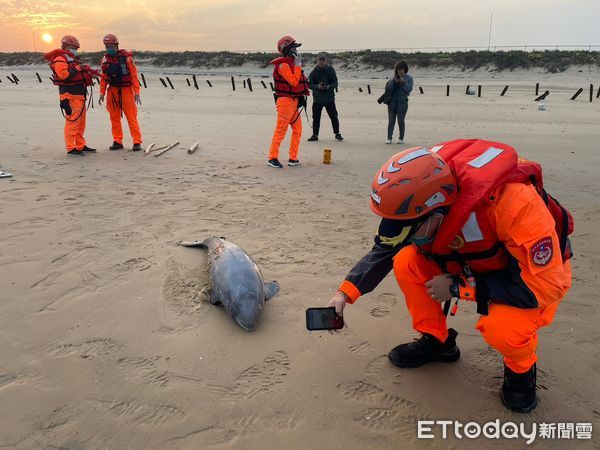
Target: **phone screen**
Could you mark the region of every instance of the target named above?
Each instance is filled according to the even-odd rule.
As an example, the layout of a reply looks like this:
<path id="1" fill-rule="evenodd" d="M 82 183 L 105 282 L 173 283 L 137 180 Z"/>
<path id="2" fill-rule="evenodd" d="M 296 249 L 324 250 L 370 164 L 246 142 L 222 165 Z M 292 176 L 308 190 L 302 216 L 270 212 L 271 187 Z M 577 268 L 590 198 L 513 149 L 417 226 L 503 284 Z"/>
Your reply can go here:
<path id="1" fill-rule="evenodd" d="M 322 330 L 334 330 L 344 328 L 344 323 L 343 318 L 337 314 L 334 307 L 323 307 L 319 308 L 308 308 L 306 311 L 306 328 L 311 331 Z"/>

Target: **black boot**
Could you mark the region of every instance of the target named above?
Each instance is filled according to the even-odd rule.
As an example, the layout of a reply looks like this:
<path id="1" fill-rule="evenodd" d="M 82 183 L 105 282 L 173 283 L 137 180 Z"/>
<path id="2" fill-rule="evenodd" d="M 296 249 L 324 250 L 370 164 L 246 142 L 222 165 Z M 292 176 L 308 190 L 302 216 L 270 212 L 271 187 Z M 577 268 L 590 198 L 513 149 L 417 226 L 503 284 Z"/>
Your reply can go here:
<path id="1" fill-rule="evenodd" d="M 96 149 L 92 148 L 91 148 L 86 145 L 87 146 L 85 146 L 80 150 L 83 152 L 96 152 Z"/>
<path id="2" fill-rule="evenodd" d="M 311 142 L 318 141 L 318 136 L 313 134 L 310 138 L 307 139 L 307 141 Z"/>
<path id="3" fill-rule="evenodd" d="M 109 150 L 119 150 L 124 148 L 122 144 L 115 141 L 114 141 L 112 146 L 109 147 Z"/>
<path id="4" fill-rule="evenodd" d="M 429 334 L 423 334 L 421 338 L 409 343 L 403 344 L 396 347 L 389 352 L 388 357 L 393 364 L 402 368 L 415 368 L 432 361 L 447 362 L 453 362 L 458 360 L 460 356 L 460 351 L 456 344 L 456 338 L 458 334 L 453 328 L 448 329 L 448 338 L 443 344 L 436 338 Z"/>
<path id="5" fill-rule="evenodd" d="M 504 368 L 504 382 L 501 391 L 501 398 L 504 405 L 509 409 L 516 412 L 526 413 L 535 409 L 538 403 L 536 392 L 536 365 L 534 364 L 527 372 L 520 374 L 514 372 L 505 365 Z"/>

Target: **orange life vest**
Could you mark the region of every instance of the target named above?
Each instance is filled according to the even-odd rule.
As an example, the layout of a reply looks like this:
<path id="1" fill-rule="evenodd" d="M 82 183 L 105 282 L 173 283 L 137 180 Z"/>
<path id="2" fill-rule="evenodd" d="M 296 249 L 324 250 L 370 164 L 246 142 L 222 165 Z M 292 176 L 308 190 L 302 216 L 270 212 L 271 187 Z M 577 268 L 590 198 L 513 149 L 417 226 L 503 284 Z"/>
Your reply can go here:
<path id="1" fill-rule="evenodd" d="M 274 81 L 274 91 L 276 96 L 283 97 L 301 97 L 309 94 L 309 83 L 303 72 L 302 73 L 300 80 L 297 86 L 293 87 L 279 74 L 278 69 L 279 65 L 283 63 L 288 64 L 293 72 L 295 66 L 293 57 L 280 57 L 270 62 L 274 65 L 273 77 Z"/>
<path id="2" fill-rule="evenodd" d="M 75 86 L 80 85 L 89 86 L 93 84 L 92 75 L 81 69 L 79 58 L 68 51 L 63 49 L 56 49 L 43 56 L 48 62 L 53 74 L 52 80 L 54 85 L 61 86 Z M 74 68 L 77 72 L 77 73 L 71 75 L 64 80 L 59 78 L 55 70 L 54 66 L 58 61 L 67 63 L 69 71 Z"/>
<path id="3" fill-rule="evenodd" d="M 486 203 L 497 189 L 508 183 L 525 183 L 533 185 L 544 201 L 555 220 L 555 227 L 560 243 L 563 260 L 569 259 L 572 255 L 568 235 L 573 232 L 574 222 L 571 214 L 543 189 L 542 168 L 538 163 L 519 158 L 514 148 L 502 143 L 480 140 L 455 140 L 439 144 L 431 148 L 447 162 L 457 179 L 459 193 L 446 216 L 431 245 L 424 247 L 425 252 L 432 254 L 437 261 L 455 262 L 462 266 L 467 264 L 477 271 L 485 272 L 505 268 L 507 263 L 507 256 L 490 224 L 486 220 L 483 209 L 487 207 Z"/>
<path id="4" fill-rule="evenodd" d="M 132 53 L 125 50 L 119 50 L 116 55 L 113 56 L 106 54 L 103 58 L 101 66 L 104 78 L 110 86 L 121 87 L 129 87 L 133 85 L 132 78 L 127 63 L 128 58 L 132 57 Z"/>

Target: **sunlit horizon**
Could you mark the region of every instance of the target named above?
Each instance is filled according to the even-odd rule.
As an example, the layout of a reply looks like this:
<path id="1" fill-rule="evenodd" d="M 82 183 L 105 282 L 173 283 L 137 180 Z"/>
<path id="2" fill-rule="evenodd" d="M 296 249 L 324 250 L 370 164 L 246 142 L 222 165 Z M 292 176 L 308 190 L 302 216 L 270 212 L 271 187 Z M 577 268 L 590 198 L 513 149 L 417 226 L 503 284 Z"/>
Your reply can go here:
<path id="1" fill-rule="evenodd" d="M 66 6 L 52 1 L 0 0 L 0 51 L 5 52 L 38 50 L 47 51 L 57 46 L 63 34 L 72 34 L 80 40 L 82 52 L 103 50 L 102 38 L 105 33 L 114 33 L 120 38 L 122 48 L 161 51 L 274 51 L 277 38 L 285 34 L 292 34 L 308 49 L 322 49 L 327 50 L 396 48 L 400 49 L 503 46 L 545 46 L 562 45 L 583 46 L 600 45 L 600 33 L 595 22 L 600 12 L 599 2 L 584 0 L 576 3 L 560 0 L 493 0 L 486 2 L 424 0 L 420 2 L 406 3 L 389 0 L 353 1 L 333 0 L 327 3 L 305 0 L 299 9 L 296 3 L 286 0 L 275 3 L 264 0 L 221 0 L 194 2 L 190 0 L 172 0 L 167 6 L 158 0 L 117 2 L 113 0 L 98 2 L 72 3 Z"/>

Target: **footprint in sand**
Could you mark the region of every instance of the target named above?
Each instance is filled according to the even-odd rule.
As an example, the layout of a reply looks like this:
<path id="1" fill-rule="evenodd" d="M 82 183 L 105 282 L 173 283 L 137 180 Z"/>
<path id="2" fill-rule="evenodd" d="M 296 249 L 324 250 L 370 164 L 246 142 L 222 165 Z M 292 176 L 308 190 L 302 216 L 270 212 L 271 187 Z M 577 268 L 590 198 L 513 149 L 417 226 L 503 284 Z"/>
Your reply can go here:
<path id="1" fill-rule="evenodd" d="M 182 420 L 186 417 L 183 410 L 177 406 L 166 404 L 139 404 L 134 400 L 114 400 L 112 401 L 94 401 L 95 406 L 103 408 L 119 418 L 133 423 L 147 425 L 158 425 Z"/>
<path id="2" fill-rule="evenodd" d="M 284 351 L 277 351 L 266 356 L 261 364 L 254 365 L 243 371 L 235 380 L 232 386 L 212 385 L 207 386 L 211 392 L 224 396 L 227 400 L 234 401 L 243 401 L 261 395 L 281 390 L 283 387 L 284 378 L 287 374 L 290 368 L 290 361 L 287 355 Z"/>
<path id="3" fill-rule="evenodd" d="M 80 343 L 68 344 L 61 345 L 50 352 L 50 356 L 57 358 L 68 357 L 66 356 L 77 355 L 85 359 L 102 355 L 107 355 L 124 350 L 126 347 L 119 342 L 111 338 L 92 338 Z"/>
<path id="4" fill-rule="evenodd" d="M 153 264 L 152 262 L 143 257 L 139 257 L 130 259 L 124 262 L 113 266 L 111 270 L 117 274 L 122 274 L 134 271 L 144 271 L 150 268 Z"/>
<path id="5" fill-rule="evenodd" d="M 389 431 L 409 439 L 415 439 L 415 424 L 420 420 L 428 418 L 421 411 L 416 403 L 392 394 L 372 384 L 362 381 L 356 381 L 338 385 L 347 402 L 358 402 L 367 406 L 356 420 L 360 425 L 374 431 Z"/>
<path id="6" fill-rule="evenodd" d="M 118 360 L 117 362 L 119 366 L 126 374 L 129 379 L 136 380 L 142 380 L 145 384 L 156 387 L 165 387 L 170 381 L 170 373 L 166 370 L 160 370 L 152 360 L 141 357 L 126 357 Z"/>
<path id="7" fill-rule="evenodd" d="M 466 380 L 475 385 L 486 390 L 493 391 L 498 390 L 503 380 L 503 369 L 502 356 L 491 347 L 489 345 L 485 348 L 472 349 L 461 357 L 466 362 L 463 366 L 464 374 Z"/>
<path id="8" fill-rule="evenodd" d="M 373 350 L 374 346 L 372 342 L 368 341 L 364 341 L 351 345 L 348 349 L 349 352 L 360 354 L 369 353 Z"/>
<path id="9" fill-rule="evenodd" d="M 375 300 L 376 306 L 371 309 L 370 314 L 372 316 L 379 319 L 386 317 L 390 314 L 393 308 L 397 304 L 397 300 L 395 294 L 385 293 L 378 296 Z"/>
<path id="10" fill-rule="evenodd" d="M 253 433 L 261 432 L 266 432 L 271 433 L 274 428 L 278 431 L 292 430 L 297 428 L 299 421 L 299 414 L 279 412 L 268 414 L 259 412 L 239 419 L 235 419 L 230 423 L 237 428 L 236 429 L 241 430 L 241 434 L 246 434 L 246 430 L 250 428 Z M 269 428 L 265 427 L 265 423 L 269 425 Z"/>

